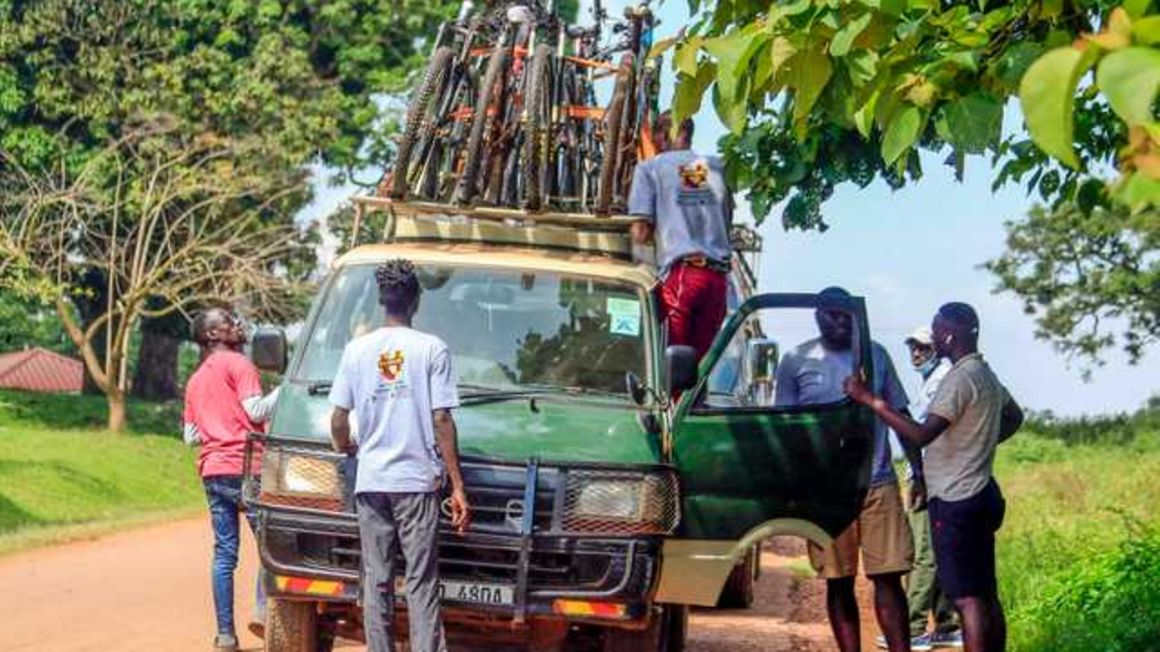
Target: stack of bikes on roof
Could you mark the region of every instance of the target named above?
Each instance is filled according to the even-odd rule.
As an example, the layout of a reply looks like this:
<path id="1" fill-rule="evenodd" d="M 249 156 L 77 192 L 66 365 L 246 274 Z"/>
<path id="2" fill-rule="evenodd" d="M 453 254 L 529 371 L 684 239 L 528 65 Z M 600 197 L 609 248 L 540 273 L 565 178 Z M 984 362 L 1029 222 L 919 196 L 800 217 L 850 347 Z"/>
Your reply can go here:
<path id="1" fill-rule="evenodd" d="M 631 7 L 611 27 L 598 0 L 593 9 L 594 24 L 588 28 L 568 24 L 559 16 L 554 0 L 530 0 L 477 7 L 466 1 L 456 21 L 444 24 L 438 32 L 430 62 L 412 96 L 393 168 L 382 182 L 379 193 L 398 201 L 427 201 L 462 206 L 496 206 L 525 210 L 607 214 L 623 209 L 637 158 L 650 155 L 651 141 L 646 126 L 655 107 L 659 80 L 655 59 L 649 57 L 655 20 L 647 4 Z"/>

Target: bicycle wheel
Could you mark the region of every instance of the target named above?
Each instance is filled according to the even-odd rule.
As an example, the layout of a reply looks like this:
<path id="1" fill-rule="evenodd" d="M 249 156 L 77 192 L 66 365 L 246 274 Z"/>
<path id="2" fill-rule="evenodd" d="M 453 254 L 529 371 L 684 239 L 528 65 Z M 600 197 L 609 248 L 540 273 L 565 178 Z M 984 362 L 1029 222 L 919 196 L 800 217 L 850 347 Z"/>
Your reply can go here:
<path id="1" fill-rule="evenodd" d="M 477 192 L 481 163 L 484 157 L 484 140 L 489 131 L 492 131 L 497 120 L 501 119 L 502 96 L 504 95 L 504 79 L 508 65 L 509 50 L 505 45 L 496 46 L 489 60 L 473 113 L 473 120 L 467 146 L 464 165 L 457 186 L 455 197 L 457 203 L 467 204 L 473 200 Z M 493 105 L 496 110 L 492 113 Z"/>
<path id="2" fill-rule="evenodd" d="M 403 136 L 397 151 L 389 196 L 397 199 L 405 197 L 410 190 L 415 172 L 423 165 L 425 156 L 418 157 L 415 166 L 411 165 L 412 154 L 420 138 L 430 138 L 435 127 L 440 98 L 452 67 L 454 52 L 450 47 L 443 46 L 437 49 L 426 71 L 409 110 Z"/>
<path id="3" fill-rule="evenodd" d="M 523 147 L 522 173 L 524 177 L 525 207 L 530 210 L 538 210 L 545 205 L 546 184 L 551 148 L 550 138 L 551 122 L 551 47 L 541 43 L 535 49 L 529 74 L 531 75 L 525 100 L 526 119 Z"/>
<path id="4" fill-rule="evenodd" d="M 594 211 L 598 215 L 609 215 L 621 148 L 621 129 L 624 122 L 624 113 L 627 108 L 628 94 L 631 90 L 629 86 L 630 68 L 622 66 L 617 75 L 614 91 L 605 116 L 605 127 L 598 185 Z"/>

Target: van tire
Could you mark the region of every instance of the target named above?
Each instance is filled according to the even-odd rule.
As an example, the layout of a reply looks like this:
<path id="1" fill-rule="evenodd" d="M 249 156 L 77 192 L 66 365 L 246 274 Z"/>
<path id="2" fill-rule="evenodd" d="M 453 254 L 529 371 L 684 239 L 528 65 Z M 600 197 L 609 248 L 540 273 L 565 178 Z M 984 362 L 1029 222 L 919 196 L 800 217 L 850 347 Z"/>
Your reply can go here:
<path id="1" fill-rule="evenodd" d="M 640 630 L 630 630 L 609 628 L 605 631 L 602 652 L 683 652 L 687 633 L 688 609 L 687 605 L 661 605 L 660 612 L 654 615 L 647 628 Z"/>
<path id="2" fill-rule="evenodd" d="M 315 603 L 272 598 L 267 601 L 265 636 L 265 652 L 319 652 L 318 647 L 317 608 Z"/>
<path id="3" fill-rule="evenodd" d="M 737 609 L 746 609 L 752 606 L 754 599 L 754 586 L 759 564 L 759 546 L 754 546 L 749 549 L 742 562 L 735 565 L 722 589 L 717 605 L 718 608 Z"/>

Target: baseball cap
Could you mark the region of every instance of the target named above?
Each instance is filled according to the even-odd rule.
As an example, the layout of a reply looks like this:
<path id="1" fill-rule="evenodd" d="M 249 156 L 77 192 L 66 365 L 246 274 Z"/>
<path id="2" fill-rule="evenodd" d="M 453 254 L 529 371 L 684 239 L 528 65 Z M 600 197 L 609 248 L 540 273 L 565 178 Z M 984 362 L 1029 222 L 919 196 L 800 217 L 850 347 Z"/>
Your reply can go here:
<path id="1" fill-rule="evenodd" d="M 908 344 L 914 343 L 925 346 L 929 346 L 933 345 L 933 337 L 930 328 L 926 326 L 920 326 L 913 331 L 904 341 L 904 343 Z"/>

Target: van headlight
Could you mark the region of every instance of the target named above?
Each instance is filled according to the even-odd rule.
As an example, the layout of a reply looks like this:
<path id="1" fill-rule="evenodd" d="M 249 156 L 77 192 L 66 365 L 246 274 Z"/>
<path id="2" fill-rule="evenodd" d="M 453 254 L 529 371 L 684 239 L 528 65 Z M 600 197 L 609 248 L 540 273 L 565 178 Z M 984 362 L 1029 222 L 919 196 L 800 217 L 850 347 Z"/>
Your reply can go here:
<path id="1" fill-rule="evenodd" d="M 667 534 L 675 529 L 679 521 L 679 505 L 676 475 L 668 471 L 646 472 L 630 472 L 587 470 L 570 470 L 567 474 L 563 527 L 567 531 L 576 533 L 618 535 L 649 534 Z"/>
<path id="2" fill-rule="evenodd" d="M 263 459 L 261 489 L 261 501 L 269 503 L 334 511 L 342 508 L 344 481 L 338 465 L 338 457 L 328 454 L 322 454 L 311 451 L 296 451 L 292 449 L 266 450 Z"/>

